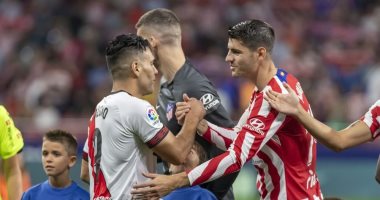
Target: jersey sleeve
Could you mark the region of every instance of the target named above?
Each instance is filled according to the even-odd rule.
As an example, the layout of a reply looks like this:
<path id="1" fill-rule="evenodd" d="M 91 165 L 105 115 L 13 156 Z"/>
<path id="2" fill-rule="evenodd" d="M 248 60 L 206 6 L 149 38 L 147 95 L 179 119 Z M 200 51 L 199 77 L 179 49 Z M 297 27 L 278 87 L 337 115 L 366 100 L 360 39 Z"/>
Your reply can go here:
<path id="1" fill-rule="evenodd" d="M 27 192 L 24 192 L 21 198 L 21 200 L 31 200 L 31 196 L 29 191 L 25 191 Z"/>
<path id="2" fill-rule="evenodd" d="M 0 155 L 3 159 L 7 159 L 15 155 L 20 151 L 21 151 L 24 145 L 23 139 L 20 131 L 16 128 L 12 119 L 6 109 L 2 106 L 0 106 Z"/>
<path id="3" fill-rule="evenodd" d="M 367 112 L 361 119 L 369 128 L 371 132 L 373 138 L 375 138 L 379 136 L 380 130 L 380 100 L 378 100 L 375 104 L 371 106 Z"/>
<path id="4" fill-rule="evenodd" d="M 211 83 L 204 81 L 200 81 L 202 82 L 191 83 L 187 83 L 185 87 L 184 85 L 183 92 L 185 93 L 190 97 L 194 97 L 202 102 L 206 111 L 206 115 L 209 114 L 218 109 L 218 108 L 221 104 L 221 100 L 219 96 L 216 91 L 211 84 Z M 181 98 L 180 97 L 179 101 L 183 101 L 182 96 L 181 94 Z"/>
<path id="5" fill-rule="evenodd" d="M 88 138 L 87 138 L 84 145 L 82 155 L 82 159 L 88 161 Z"/>
<path id="6" fill-rule="evenodd" d="M 220 149 L 225 151 L 226 150 L 227 150 L 237 136 L 237 132 L 233 131 L 235 130 L 231 128 L 227 128 L 219 127 L 209 122 L 208 123 L 208 128 L 206 132 L 202 135 L 203 138 L 210 143 L 214 144 Z"/>
<path id="7" fill-rule="evenodd" d="M 129 121 L 132 128 L 133 133 L 135 133 L 144 143 L 148 145 L 148 147 L 152 148 L 161 142 L 165 138 L 169 131 L 166 126 L 162 124 L 156 111 L 154 107 L 147 102 L 146 101 L 136 102 L 132 116 L 129 116 L 127 121 Z"/>
<path id="8" fill-rule="evenodd" d="M 95 114 L 93 114 L 90 119 L 89 121 L 87 133 L 87 137 L 83 147 L 82 158 L 84 160 L 88 161 L 89 145 L 88 143 L 89 141 L 90 130 L 91 122 L 95 116 Z"/>
<path id="9" fill-rule="evenodd" d="M 191 185 L 195 185 L 214 180 L 220 177 L 240 170 L 245 163 L 252 158 L 277 131 L 281 126 L 285 119 L 285 115 L 279 113 L 270 107 L 269 103 L 261 96 L 260 98 L 256 99 L 256 103 L 252 109 L 248 118 L 230 147 L 226 152 L 206 162 L 192 170 L 188 175 Z"/>

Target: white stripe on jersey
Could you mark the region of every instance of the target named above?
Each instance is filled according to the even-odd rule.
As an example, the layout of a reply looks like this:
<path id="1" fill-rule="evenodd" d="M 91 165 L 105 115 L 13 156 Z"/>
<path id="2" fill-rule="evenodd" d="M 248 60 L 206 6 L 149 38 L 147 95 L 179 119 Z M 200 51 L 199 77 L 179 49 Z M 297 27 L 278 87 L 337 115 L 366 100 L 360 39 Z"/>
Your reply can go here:
<path id="1" fill-rule="evenodd" d="M 240 169 L 242 166 L 247 160 L 248 155 L 253 143 L 255 138 L 252 134 L 248 133 L 246 133 L 242 144 L 242 152 L 240 155 L 240 159 L 237 163 L 237 152 L 234 151 L 234 143 L 232 144 L 228 150 L 228 155 L 225 157 L 219 162 L 215 172 L 208 178 L 206 182 L 208 182 L 216 179 L 222 176 L 230 166 L 240 163 Z M 211 162 L 209 160 L 191 171 L 188 175 L 189 180 L 191 185 L 192 185 L 195 180 L 200 177 L 203 172 L 208 166 Z"/>
<path id="2" fill-rule="evenodd" d="M 215 172 L 212 175 L 206 182 L 208 182 L 220 177 L 226 170 L 231 164 L 229 163 L 235 163 L 236 161 L 235 153 L 233 152 L 232 151 L 229 155 L 224 158 L 219 162 Z M 200 177 L 205 169 L 209 166 L 209 162 L 211 161 L 208 161 L 204 163 L 191 171 L 188 175 L 188 176 L 190 184 L 191 186 L 195 180 Z"/>
<path id="3" fill-rule="evenodd" d="M 279 113 L 276 117 L 274 121 L 272 122 L 271 126 L 259 148 L 258 151 L 260 151 L 260 150 L 273 136 L 276 133 L 283 123 L 286 117 L 286 115 Z"/>
<path id="4" fill-rule="evenodd" d="M 262 161 L 259 163 L 261 163 L 260 165 L 256 165 L 256 168 L 259 168 L 263 171 L 264 175 L 263 177 L 259 176 L 257 178 L 257 182 L 260 182 L 261 186 L 260 190 L 262 195 L 263 191 L 264 188 L 267 193 L 266 194 L 266 198 L 262 200 L 266 200 L 268 199 L 270 200 L 270 194 L 274 187 L 270 174 L 268 170 L 268 165 L 262 160 L 258 157 L 254 160 L 258 161 Z M 261 178 L 263 178 L 263 182 L 262 183 Z M 265 187 L 265 188 L 262 187 L 266 186 Z"/>
<path id="5" fill-rule="evenodd" d="M 237 132 L 241 131 L 242 127 L 246 122 L 247 121 L 251 111 L 251 106 L 252 108 L 251 103 L 245 110 L 241 117 L 240 118 L 236 126 L 233 128 L 235 132 Z"/>
<path id="6" fill-rule="evenodd" d="M 284 164 L 280 157 L 279 157 L 275 151 L 268 146 L 267 145 L 263 147 L 261 151 L 262 152 L 268 156 L 272 162 L 272 163 L 280 177 L 280 185 L 279 190 L 280 188 L 278 199 L 287 199 L 286 187 L 285 172 Z M 274 189 L 270 190 L 267 187 L 268 195 L 269 196 L 270 196 L 270 192 Z M 270 178 L 269 174 L 268 172 L 268 175 Z"/>
<path id="7" fill-rule="evenodd" d="M 380 130 L 379 126 L 376 130 L 373 130 L 374 123 L 375 124 L 380 124 L 380 116 L 373 116 L 373 112 L 376 112 L 375 109 L 380 109 L 380 100 L 379 100 L 375 102 L 376 103 L 372 105 L 364 116 L 362 121 L 371 129 L 372 137 L 375 138 L 379 135 L 380 131 Z M 374 121 L 372 120 L 376 120 L 376 122 Z"/>
<path id="8" fill-rule="evenodd" d="M 250 132 L 246 132 L 245 135 L 242 146 L 241 145 L 242 150 L 240 156 L 241 163 L 246 163 L 249 154 L 252 147 L 253 142 L 254 144 L 255 137 L 254 135 L 249 133 Z M 234 144 L 235 142 L 230 146 L 229 151 L 235 151 L 233 150 Z M 236 156 L 235 159 L 236 161 Z"/>
<path id="9" fill-rule="evenodd" d="M 216 145 L 219 148 L 223 150 L 227 150 L 229 147 L 230 146 L 226 144 L 224 138 L 229 140 L 230 141 L 229 143 L 230 145 L 235 138 L 236 138 L 237 134 L 234 130 L 227 129 L 219 127 L 209 122 L 207 122 L 207 123 L 210 128 L 211 139 L 212 143 Z"/>
<path id="10" fill-rule="evenodd" d="M 374 132 L 373 137 L 376 138 L 380 133 L 380 128 L 379 128 Z M 380 123 L 380 117 L 377 117 L 377 121 L 379 121 Z"/>
<path id="11" fill-rule="evenodd" d="M 260 181 L 262 177 L 261 177 L 260 173 L 257 173 L 256 183 L 257 187 L 259 193 L 262 194 L 263 192 L 262 188 L 263 186 L 262 182 Z"/>
<path id="12" fill-rule="evenodd" d="M 373 119 L 372 117 L 371 110 L 373 109 L 373 105 L 365 115 L 363 121 L 364 122 L 366 123 L 369 128 L 371 127 L 373 123 Z"/>

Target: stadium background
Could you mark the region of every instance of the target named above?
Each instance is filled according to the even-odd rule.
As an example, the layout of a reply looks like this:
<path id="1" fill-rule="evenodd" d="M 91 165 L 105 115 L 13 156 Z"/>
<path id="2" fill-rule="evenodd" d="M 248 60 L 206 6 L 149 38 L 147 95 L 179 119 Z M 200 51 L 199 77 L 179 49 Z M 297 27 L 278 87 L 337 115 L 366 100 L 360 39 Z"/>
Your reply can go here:
<path id="1" fill-rule="evenodd" d="M 0 0 L 0 103 L 6 106 L 23 134 L 26 144 L 24 154 L 25 166 L 30 175 L 33 185 L 46 179 L 41 166 L 40 146 L 42 134 L 47 130 L 55 128 L 62 128 L 73 133 L 82 146 L 86 138 L 87 122 L 97 102 L 110 91 L 111 83 L 105 64 L 104 51 L 106 42 L 116 35 L 122 33 L 135 32 L 134 25 L 140 16 L 149 9 L 163 7 L 174 10 L 182 20 L 183 36 L 183 45 L 186 54 L 200 70 L 210 78 L 223 98 L 223 102 L 236 121 L 246 105 L 253 86 L 241 80 L 231 78 L 228 66 L 224 61 L 226 50 L 228 26 L 245 19 L 256 18 L 264 20 L 272 24 L 276 32 L 276 41 L 273 56 L 276 65 L 289 71 L 299 78 L 312 106 L 315 117 L 338 129 L 359 118 L 380 96 L 380 2 L 376 0 L 348 0 L 344 1 L 332 0 L 230 0 L 111 0 L 107 1 L 95 0 L 32 0 Z M 376 141 L 338 154 L 319 146 L 318 155 L 318 172 L 324 195 L 340 197 L 344 199 L 380 199 L 380 189 L 374 178 L 377 157 L 380 152 L 380 142 Z M 255 172 L 249 163 L 243 170 L 235 184 L 235 193 L 237 200 L 254 199 L 256 194 L 255 190 Z M 79 182 L 80 152 L 78 152 L 79 161 L 72 172 L 73 179 Z"/>

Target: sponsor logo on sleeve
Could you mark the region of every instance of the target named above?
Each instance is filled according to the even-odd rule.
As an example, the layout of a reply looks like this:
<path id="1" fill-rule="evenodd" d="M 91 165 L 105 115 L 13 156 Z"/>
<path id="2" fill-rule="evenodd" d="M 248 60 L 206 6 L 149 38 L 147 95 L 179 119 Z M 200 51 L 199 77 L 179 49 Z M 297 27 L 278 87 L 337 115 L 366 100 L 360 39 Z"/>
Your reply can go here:
<path id="1" fill-rule="evenodd" d="M 205 94 L 200 98 L 200 102 L 201 100 L 205 108 L 205 110 L 208 110 L 220 104 L 220 102 L 218 98 L 214 98 L 216 97 L 212 94 L 209 93 Z"/>
<path id="2" fill-rule="evenodd" d="M 147 114 L 148 120 L 151 125 L 156 126 L 158 123 L 159 125 L 160 120 L 159 122 L 159 116 L 154 108 L 151 107 L 147 109 Z"/>
<path id="3" fill-rule="evenodd" d="M 253 118 L 249 120 L 248 123 L 244 125 L 244 127 L 252 131 L 254 131 L 262 135 L 264 135 L 265 124 L 261 120 L 256 118 Z"/>

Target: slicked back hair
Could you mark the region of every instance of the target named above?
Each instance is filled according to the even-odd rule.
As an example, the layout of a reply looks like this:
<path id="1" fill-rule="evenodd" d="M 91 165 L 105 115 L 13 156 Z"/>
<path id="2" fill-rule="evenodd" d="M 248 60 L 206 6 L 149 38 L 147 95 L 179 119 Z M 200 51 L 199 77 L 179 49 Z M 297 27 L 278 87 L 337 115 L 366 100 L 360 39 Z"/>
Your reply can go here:
<path id="1" fill-rule="evenodd" d="M 114 80 L 118 80 L 123 79 L 129 76 L 130 72 L 130 65 L 133 60 L 134 59 L 148 49 L 150 50 L 149 42 L 141 37 L 131 33 L 126 35 L 122 34 L 117 36 L 111 41 L 109 43 L 106 48 L 106 57 L 108 69 L 112 76 Z"/>
<path id="2" fill-rule="evenodd" d="M 48 132 L 44 135 L 43 140 L 48 140 L 48 141 L 60 143 L 64 145 L 66 150 L 70 156 L 76 156 L 77 152 L 77 147 L 78 145 L 76 140 L 74 136 L 68 132 L 61 130 L 60 130 L 56 129 L 58 130 L 53 130 Z"/>
<path id="3" fill-rule="evenodd" d="M 167 9 L 162 8 L 158 8 L 149 11 L 142 16 L 140 18 L 136 24 L 135 28 L 137 29 L 142 27 L 150 29 L 154 31 L 160 38 L 161 42 L 169 44 L 173 44 L 174 42 L 178 42 L 181 37 L 181 32 L 180 21 L 176 14 L 172 11 Z"/>
<path id="4" fill-rule="evenodd" d="M 275 39 L 275 34 L 273 28 L 267 23 L 263 21 L 254 19 L 253 20 L 249 20 L 241 22 L 229 28 L 228 33 L 230 39 L 236 39 L 240 41 L 247 47 L 252 50 L 262 47 L 266 48 L 267 52 L 271 53 L 272 51 Z"/>

